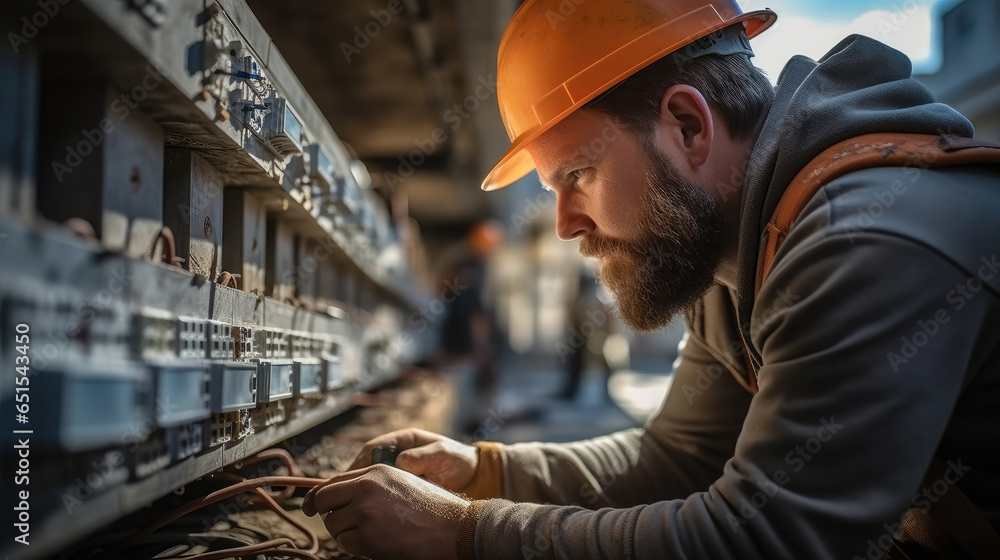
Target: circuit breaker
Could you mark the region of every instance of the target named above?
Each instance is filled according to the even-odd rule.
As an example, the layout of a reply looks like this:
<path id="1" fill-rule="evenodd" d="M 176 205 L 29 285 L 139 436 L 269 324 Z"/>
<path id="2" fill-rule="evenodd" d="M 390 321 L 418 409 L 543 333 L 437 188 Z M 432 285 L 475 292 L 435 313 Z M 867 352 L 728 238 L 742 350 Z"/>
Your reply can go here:
<path id="1" fill-rule="evenodd" d="M 176 255 L 185 268 L 193 273 L 203 275 L 215 281 L 222 272 L 222 255 L 224 184 L 222 174 L 195 151 L 190 149 L 169 147 L 165 151 L 165 162 L 163 216 L 165 224 L 172 229 L 176 245 Z"/>
<path id="2" fill-rule="evenodd" d="M 276 217 L 267 219 L 266 252 L 266 292 L 276 299 L 284 301 L 295 296 L 298 273 L 296 244 L 294 231 L 291 224 Z"/>
<path id="3" fill-rule="evenodd" d="M 224 212 L 223 251 L 222 266 L 224 270 L 234 275 L 239 275 L 239 289 L 250 292 L 256 290 L 263 294 L 266 288 L 265 278 L 267 247 L 267 232 L 266 211 L 258 199 L 245 189 L 226 189 L 224 193 Z"/>

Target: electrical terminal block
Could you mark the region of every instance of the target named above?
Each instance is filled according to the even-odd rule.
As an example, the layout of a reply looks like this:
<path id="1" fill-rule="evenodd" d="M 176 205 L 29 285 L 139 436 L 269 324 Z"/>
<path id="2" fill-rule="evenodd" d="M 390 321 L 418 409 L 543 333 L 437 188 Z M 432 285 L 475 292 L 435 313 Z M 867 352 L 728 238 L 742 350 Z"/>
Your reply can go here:
<path id="1" fill-rule="evenodd" d="M 234 348 L 235 344 L 231 325 L 227 323 L 215 321 L 207 321 L 207 339 L 209 358 L 217 360 L 234 360 L 236 355 Z"/>
<path id="2" fill-rule="evenodd" d="M 145 478 L 162 470 L 170 464 L 171 456 L 164 430 L 156 430 L 143 441 L 136 443 L 131 455 L 133 463 L 133 474 L 136 479 Z"/>
<path id="3" fill-rule="evenodd" d="M 209 448 L 218 446 L 233 440 L 232 419 L 229 414 L 213 414 L 207 424 L 208 434 L 207 440 Z"/>
<path id="4" fill-rule="evenodd" d="M 151 361 L 171 359 L 177 356 L 177 345 L 179 338 L 179 322 L 170 312 L 147 308 L 134 315 L 134 354 L 139 360 Z"/>
<path id="5" fill-rule="evenodd" d="M 171 460 L 174 462 L 178 462 L 196 454 L 203 450 L 204 444 L 204 434 L 206 422 L 193 422 L 166 429 L 168 447 L 170 448 Z"/>
<path id="6" fill-rule="evenodd" d="M 289 335 L 283 331 L 277 330 L 269 329 L 264 331 L 266 349 L 265 354 L 268 359 L 282 359 L 291 357 L 289 353 L 290 348 Z"/>
<path id="7" fill-rule="evenodd" d="M 206 321 L 192 318 L 182 317 L 178 319 L 179 323 L 177 347 L 178 351 L 178 357 L 183 360 L 191 360 L 202 359 L 210 357 L 208 350 L 208 344 L 209 336 Z"/>

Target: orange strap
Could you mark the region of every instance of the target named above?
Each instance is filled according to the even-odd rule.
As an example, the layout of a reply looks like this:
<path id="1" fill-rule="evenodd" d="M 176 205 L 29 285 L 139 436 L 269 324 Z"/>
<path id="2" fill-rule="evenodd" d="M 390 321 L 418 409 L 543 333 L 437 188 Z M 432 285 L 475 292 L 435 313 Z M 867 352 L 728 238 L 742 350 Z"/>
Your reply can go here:
<path id="1" fill-rule="evenodd" d="M 857 170 L 878 167 L 905 167 L 926 168 L 974 164 L 1000 164 L 1000 146 L 971 139 L 949 135 L 928 135 L 897 133 L 880 133 L 859 136 L 836 144 L 823 152 L 803 168 L 788 185 L 767 225 L 763 236 L 754 293 L 755 299 L 770 270 L 775 256 L 792 225 L 806 205 L 822 187 L 838 177 Z"/>

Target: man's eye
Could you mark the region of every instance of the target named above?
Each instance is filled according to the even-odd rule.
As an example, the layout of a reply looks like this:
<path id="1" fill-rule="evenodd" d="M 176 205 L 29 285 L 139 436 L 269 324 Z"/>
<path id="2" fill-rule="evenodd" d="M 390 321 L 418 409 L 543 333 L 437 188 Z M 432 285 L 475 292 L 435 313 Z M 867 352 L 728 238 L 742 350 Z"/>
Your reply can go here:
<path id="1" fill-rule="evenodd" d="M 583 168 L 581 169 L 573 170 L 572 175 L 577 178 L 582 178 L 586 170 L 587 169 Z"/>

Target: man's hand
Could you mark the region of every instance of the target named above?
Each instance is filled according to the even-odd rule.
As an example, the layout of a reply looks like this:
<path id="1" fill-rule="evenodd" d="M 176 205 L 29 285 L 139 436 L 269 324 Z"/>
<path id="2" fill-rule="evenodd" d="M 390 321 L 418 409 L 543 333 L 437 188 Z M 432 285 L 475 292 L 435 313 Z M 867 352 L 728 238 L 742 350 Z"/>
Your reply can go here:
<path id="1" fill-rule="evenodd" d="M 460 491 L 472 481 L 478 466 L 478 455 L 475 447 L 461 443 L 441 435 L 418 429 L 405 429 L 386 434 L 367 442 L 350 467 L 351 471 L 370 466 L 372 449 L 393 446 L 400 450 L 395 466 L 410 473 L 427 479 L 449 490 Z"/>
<path id="2" fill-rule="evenodd" d="M 386 559 L 419 560 L 452 560 L 457 558 L 457 542 L 460 519 L 470 502 L 407 472 L 384 465 L 375 465 L 339 475 L 310 490 L 303 503 L 302 510 L 306 515 L 326 514 L 324 521 L 326 528 L 346 552 L 376 560 Z"/>

